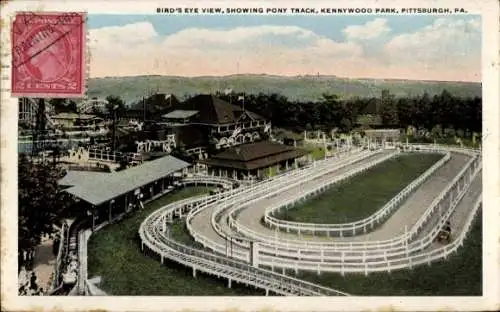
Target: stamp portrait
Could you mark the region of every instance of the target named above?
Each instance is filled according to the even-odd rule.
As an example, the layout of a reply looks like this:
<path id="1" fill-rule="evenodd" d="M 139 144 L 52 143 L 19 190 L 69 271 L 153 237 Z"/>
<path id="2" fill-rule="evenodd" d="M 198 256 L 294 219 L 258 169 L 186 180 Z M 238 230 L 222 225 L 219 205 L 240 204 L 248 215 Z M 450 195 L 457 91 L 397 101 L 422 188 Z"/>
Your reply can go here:
<path id="1" fill-rule="evenodd" d="M 23 12 L 16 15 L 12 28 L 12 94 L 16 96 L 38 96 L 43 95 L 47 97 L 75 97 L 82 96 L 85 90 L 85 51 L 86 43 L 85 22 L 86 16 L 82 13 L 70 13 L 66 12 L 54 13 Z"/>

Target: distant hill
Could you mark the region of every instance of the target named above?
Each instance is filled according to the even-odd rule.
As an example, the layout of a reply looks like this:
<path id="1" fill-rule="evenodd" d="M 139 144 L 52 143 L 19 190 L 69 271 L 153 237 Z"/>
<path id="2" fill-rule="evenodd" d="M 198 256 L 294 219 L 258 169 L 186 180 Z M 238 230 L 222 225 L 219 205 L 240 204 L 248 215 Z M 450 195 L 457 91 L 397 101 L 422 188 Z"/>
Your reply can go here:
<path id="1" fill-rule="evenodd" d="M 117 77 L 94 78 L 90 79 L 88 84 L 90 97 L 104 97 L 110 95 L 120 96 L 129 105 L 142 97 L 157 92 L 174 94 L 181 100 L 189 95 L 222 91 L 230 87 L 234 92 L 259 93 L 280 93 L 291 100 L 304 101 L 317 101 L 323 93 L 338 94 L 341 98 L 358 97 L 378 97 L 383 89 L 388 89 L 398 97 L 410 95 L 420 95 L 426 91 L 431 95 L 439 93 L 444 89 L 456 96 L 464 97 L 471 96 L 481 96 L 481 83 L 457 82 L 422 81 L 380 79 L 357 79 L 341 78 L 333 76 L 299 76 L 291 77 L 281 76 L 244 74 L 216 77 L 199 77 L 151 76 Z"/>

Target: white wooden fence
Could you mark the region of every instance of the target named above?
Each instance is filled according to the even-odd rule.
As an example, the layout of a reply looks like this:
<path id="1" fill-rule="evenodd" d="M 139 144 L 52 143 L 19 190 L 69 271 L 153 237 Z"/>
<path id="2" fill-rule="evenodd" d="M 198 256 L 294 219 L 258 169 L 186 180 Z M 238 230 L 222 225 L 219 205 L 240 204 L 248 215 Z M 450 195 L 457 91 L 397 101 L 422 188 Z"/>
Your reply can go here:
<path id="1" fill-rule="evenodd" d="M 230 288 L 232 281 L 261 288 L 265 290 L 267 295 L 269 291 L 283 295 L 304 295 L 308 296 L 321 295 L 348 295 L 346 293 L 318 285 L 266 270 L 253 267 L 244 262 L 232 259 L 212 253 L 192 248 L 174 241 L 166 234 L 165 219 L 165 214 L 172 214 L 174 210 L 181 208 L 178 203 L 173 203 L 158 210 L 146 218 L 140 226 L 139 233 L 143 245 L 160 256 L 161 263 L 165 259 L 169 259 L 189 267 L 193 269 L 193 276 L 195 277 L 198 270 L 208 274 L 226 278 Z M 220 193 L 211 197 L 221 197 Z"/>
<path id="2" fill-rule="evenodd" d="M 287 295 L 345 295 L 345 293 L 291 278 L 283 275 L 259 268 L 260 266 L 298 270 L 307 270 L 344 272 L 361 272 L 367 274 L 378 271 L 388 271 L 411 267 L 445 258 L 462 245 L 476 213 L 481 206 L 481 197 L 477 198 L 475 205 L 468 215 L 464 226 L 457 237 L 449 244 L 438 248 L 428 248 L 446 220 L 469 188 L 470 182 L 481 170 L 481 160 L 478 151 L 449 148 L 438 147 L 436 148 L 467 153 L 474 156 L 448 186 L 434 201 L 411 230 L 404 235 L 391 240 L 376 242 L 344 242 L 332 243 L 289 241 L 264 236 L 262 241 L 258 241 L 258 264 L 250 255 L 249 243 L 252 238 L 229 237 L 236 245 L 232 253 L 233 260 L 227 257 L 227 246 L 222 246 L 201 234 L 192 226 L 192 218 L 205 209 L 214 209 L 211 220 L 219 227 L 217 232 L 225 235 L 215 216 L 230 208 L 236 207 L 253 196 L 268 196 L 270 190 L 281 187 L 288 179 L 288 184 L 324 170 L 320 162 L 314 166 L 257 184 L 245 189 L 232 190 L 215 195 L 181 201 L 164 207 L 149 216 L 141 225 L 139 232 L 143 244 L 160 256 L 162 261 L 167 258 L 191 267 L 195 276 L 197 270 L 228 279 L 228 286 L 233 281 L 266 289 L 266 294 L 270 291 Z M 172 211 L 190 208 L 187 218 L 188 229 L 196 241 L 212 250 L 217 251 L 220 255 L 191 248 L 174 241 L 166 234 L 168 215 L 172 216 Z M 428 218 L 441 208 L 447 199 L 448 206 L 433 228 L 421 239 L 414 239 L 420 233 Z M 323 254 L 313 260 L 307 260 L 307 254 L 317 248 L 325 246 L 330 254 Z M 295 249 L 299 245 L 305 247 L 315 247 L 308 250 Z M 425 149 L 429 146 L 418 145 L 411 148 Z M 449 193 L 454 193 L 452 202 L 447 197 Z M 290 254 L 291 245 L 296 251 L 294 255 Z M 287 258 L 283 252 L 289 253 Z"/>
<path id="3" fill-rule="evenodd" d="M 340 258 L 343 262 L 358 259 L 364 262 L 373 258 L 380 257 L 380 252 L 376 252 L 370 259 L 370 251 L 373 253 L 378 250 L 383 250 L 382 254 L 385 254 L 385 257 L 398 255 L 389 253 L 382 248 L 406 248 L 405 253 L 418 251 L 425 247 L 427 243 L 422 243 L 413 250 L 408 250 L 408 241 L 420 230 L 424 223 L 421 220 L 428 218 L 438 205 L 442 198 L 438 198 L 426 212 L 426 213 L 412 230 L 402 237 L 398 237 L 392 240 L 377 242 L 369 242 L 370 246 L 366 246 L 367 242 L 361 242 L 361 247 L 363 248 L 362 255 L 357 255 L 351 256 L 348 254 L 358 247 L 355 242 L 343 243 L 344 246 L 331 246 L 327 246 L 334 249 L 339 247 L 343 248 L 347 252 L 341 252 Z M 265 236 L 258 239 L 261 251 L 263 253 L 275 253 L 282 252 L 279 256 L 284 257 L 301 259 L 306 258 L 309 253 L 309 258 L 313 258 L 317 261 L 323 261 L 327 260 L 323 250 L 321 255 L 311 255 L 311 249 L 297 251 L 297 246 L 289 246 L 287 249 L 288 242 L 278 247 L 276 238 Z M 204 237 L 191 228 L 188 216 L 188 228 L 196 240 L 211 249 L 223 253 L 226 248 L 220 244 L 218 244 Z M 473 159 L 468 164 L 454 180 L 450 184 L 443 194 L 447 193 L 454 186 L 460 181 L 467 169 L 470 169 L 469 179 L 473 176 L 470 166 L 475 160 Z M 248 259 L 249 253 L 241 249 L 236 252 L 233 251 L 233 256 L 243 260 Z M 234 242 L 244 247 L 249 245 L 249 240 L 234 237 Z M 283 264 L 283 260 L 279 259 L 275 261 L 274 259 L 269 259 L 272 266 L 278 263 Z M 311 241 L 302 241 L 303 247 L 311 247 Z M 190 215 L 194 214 L 205 207 L 200 207 L 191 211 Z M 262 261 L 258 261 L 263 264 L 267 262 L 265 257 Z M 454 208 L 458 200 L 454 204 L 450 206 L 450 209 Z M 462 190 L 467 189 L 463 183 Z M 218 232 L 220 235 L 221 230 L 218 226 Z M 296 252 L 291 253 L 290 247 Z M 433 230 L 442 228 L 437 226 Z M 254 238 L 250 236 L 250 241 Z M 349 257 L 344 256 L 349 255 Z"/>
<path id="4" fill-rule="evenodd" d="M 300 239 L 286 239 L 282 238 L 277 235 L 273 238 L 253 230 L 247 228 L 238 223 L 231 215 L 229 219 L 230 225 L 234 227 L 237 232 L 241 233 L 250 240 L 255 240 L 264 242 L 271 246 L 279 245 L 282 248 L 295 251 L 300 250 L 307 254 L 315 251 L 315 249 L 332 250 L 348 250 L 351 252 L 357 251 L 366 252 L 383 249 L 398 248 L 405 246 L 407 242 L 414 238 L 425 225 L 429 219 L 433 216 L 434 212 L 440 209 L 442 205 L 451 204 L 446 197 L 454 187 L 461 183 L 460 191 L 467 188 L 462 179 L 465 178 L 470 181 L 480 166 L 480 158 L 473 158 L 466 164 L 460 172 L 448 185 L 433 202 L 413 227 L 406 234 L 391 239 L 382 241 L 340 242 L 317 241 Z"/>
<path id="5" fill-rule="evenodd" d="M 322 224 L 298 222 L 293 222 L 279 219 L 272 216 L 275 212 L 295 206 L 297 202 L 305 201 L 309 198 L 323 192 L 334 185 L 343 181 L 353 176 L 370 169 L 374 166 L 382 162 L 388 160 L 384 158 L 368 164 L 339 176 L 332 180 L 322 184 L 311 190 L 304 191 L 296 197 L 277 204 L 266 209 L 264 217 L 264 222 L 269 226 L 287 232 L 306 233 L 310 233 L 314 235 L 339 236 L 353 236 L 361 233 L 365 233 L 369 230 L 386 219 L 410 194 L 427 180 L 434 172 L 445 164 L 451 157 L 449 151 L 445 156 L 408 185 L 381 208 L 368 217 L 358 221 L 348 223 L 334 224 Z"/>

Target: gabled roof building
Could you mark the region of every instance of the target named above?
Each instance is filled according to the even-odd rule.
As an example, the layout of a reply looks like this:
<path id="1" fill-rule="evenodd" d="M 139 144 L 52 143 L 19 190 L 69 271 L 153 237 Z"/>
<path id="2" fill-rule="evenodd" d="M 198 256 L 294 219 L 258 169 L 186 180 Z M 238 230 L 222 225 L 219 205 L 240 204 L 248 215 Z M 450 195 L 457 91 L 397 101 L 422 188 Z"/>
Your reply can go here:
<path id="1" fill-rule="evenodd" d="M 244 109 L 242 106 L 231 104 L 212 95 L 198 95 L 183 102 L 173 105 L 162 117 L 166 124 L 175 132 L 186 149 L 193 150 L 197 148 L 206 148 L 211 145 L 216 149 L 222 149 L 237 145 L 261 140 L 266 134 L 270 132 L 271 124 L 262 117 L 254 113 Z"/>
<path id="2" fill-rule="evenodd" d="M 92 229 L 98 224 L 107 221 L 111 222 L 118 216 L 133 209 L 137 209 L 144 201 L 151 200 L 172 190 L 174 182 L 179 180 L 190 164 L 172 156 L 168 155 L 125 170 L 109 173 L 79 172 L 69 171 L 67 175 L 58 181 L 58 185 L 66 187 L 64 191 L 79 199 L 81 206 L 88 208 L 92 222 Z"/>
<path id="3" fill-rule="evenodd" d="M 230 148 L 211 157 L 205 160 L 199 160 L 200 163 L 207 165 L 209 174 L 217 176 L 225 176 L 240 180 L 242 179 L 263 178 L 267 176 L 271 176 L 282 171 L 297 167 L 300 159 L 309 153 L 304 150 L 295 148 L 291 146 L 269 141 L 262 141 L 258 142 L 245 144 Z"/>

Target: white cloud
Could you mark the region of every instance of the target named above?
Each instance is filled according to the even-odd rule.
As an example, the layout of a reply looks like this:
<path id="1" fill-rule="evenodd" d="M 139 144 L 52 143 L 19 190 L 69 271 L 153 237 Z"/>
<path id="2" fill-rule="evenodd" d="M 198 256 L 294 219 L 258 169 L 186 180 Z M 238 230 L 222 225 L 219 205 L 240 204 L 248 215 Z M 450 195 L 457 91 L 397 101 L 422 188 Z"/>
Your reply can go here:
<path id="1" fill-rule="evenodd" d="M 372 21 L 370 21 L 363 25 L 357 25 L 347 26 L 343 31 L 348 41 L 368 40 L 373 39 L 386 34 L 390 32 L 390 28 L 387 24 L 387 19 L 383 18 L 377 18 Z"/>
<path id="2" fill-rule="evenodd" d="M 232 56 L 247 57 L 251 57 L 256 54 L 292 54 L 296 55 L 299 54 L 326 55 L 342 57 L 361 53 L 360 49 L 357 45 L 350 43 L 339 43 L 325 37 L 319 36 L 309 30 L 294 26 L 265 26 L 242 27 L 226 30 L 204 29 L 192 28 L 184 30 L 169 36 L 162 42 L 162 48 L 171 51 L 176 50 L 180 53 L 189 53 L 194 50 L 202 51 L 207 54 L 224 52 L 230 60 Z"/>
<path id="3" fill-rule="evenodd" d="M 350 40 L 339 42 L 297 26 L 273 26 L 267 25 L 229 29 L 213 29 L 189 28 L 167 36 L 160 36 L 151 24 L 147 22 L 91 30 L 91 76 L 126 76 L 151 74 L 192 76 L 234 74 L 238 69 L 240 73 L 263 73 L 283 75 L 313 74 L 317 73 L 350 77 L 383 77 L 388 78 L 464 80 L 478 79 L 480 57 L 479 52 L 480 48 L 476 41 L 479 36 L 480 23 L 476 20 L 454 20 L 438 19 L 431 25 L 413 33 L 397 35 L 383 46 L 377 39 L 390 32 L 385 19 L 376 19 L 364 25 L 347 27 L 344 32 Z M 376 53 L 366 54 L 374 47 L 381 51 Z"/>
<path id="4" fill-rule="evenodd" d="M 402 34 L 394 37 L 384 46 L 385 60 L 389 62 L 391 67 L 401 66 L 401 64 L 408 64 L 408 68 L 411 67 L 418 71 L 429 74 L 434 72 L 441 73 L 442 79 L 449 80 L 479 80 L 481 68 L 481 41 L 480 24 L 477 19 L 460 19 L 438 18 L 433 24 L 413 33 Z"/>
<path id="5" fill-rule="evenodd" d="M 201 71 L 205 74 L 215 73 L 230 74 L 234 73 L 238 64 L 240 73 L 261 73 L 265 72 L 294 74 L 315 73 L 329 63 L 336 62 L 361 54 L 361 48 L 354 44 L 336 42 L 328 38 L 319 36 L 308 30 L 293 26 L 256 26 L 254 27 L 243 27 L 227 30 L 197 29 L 187 29 L 167 37 L 162 44 L 162 49 L 165 53 L 164 58 L 183 60 L 188 64 L 197 63 L 196 70 Z M 190 72 L 193 66 L 183 65 L 184 71 Z M 181 66 L 180 62 L 175 62 L 175 66 L 180 70 Z M 325 58 L 331 58 L 326 63 Z M 174 62 L 170 61 L 168 68 Z"/>
<path id="6" fill-rule="evenodd" d="M 145 43 L 158 36 L 158 35 L 152 24 L 148 22 L 138 22 L 140 23 L 129 24 L 122 26 L 105 27 L 96 29 L 91 29 L 89 32 L 91 44 L 98 48 L 112 48 L 113 45 L 117 44 L 124 45 L 128 45 Z"/>
<path id="7" fill-rule="evenodd" d="M 473 59 L 480 62 L 480 43 L 481 37 L 479 23 L 476 19 L 462 20 L 455 20 L 444 18 L 439 18 L 433 24 L 413 33 L 397 35 L 385 45 L 385 51 L 389 58 L 395 61 L 405 61 L 410 60 L 420 62 L 441 64 L 448 63 L 451 65 L 460 66 L 457 62 L 458 59 L 463 60 L 468 60 Z"/>
<path id="8" fill-rule="evenodd" d="M 294 26 L 267 26 L 240 27 L 226 30 L 218 29 L 209 29 L 191 28 L 183 30 L 167 37 L 164 43 L 169 46 L 177 48 L 192 47 L 198 47 L 202 44 L 222 45 L 227 45 L 234 46 L 243 43 L 255 42 L 256 43 L 263 43 L 266 37 L 291 38 L 302 40 L 313 40 L 318 38 L 313 32 Z"/>
<path id="9" fill-rule="evenodd" d="M 146 74 L 203 75 L 234 74 L 237 62 L 241 73 L 259 73 L 268 72 L 273 73 L 300 74 L 318 72 L 325 64 L 325 58 L 332 58 L 328 63 L 337 62 L 361 54 L 361 47 L 351 43 L 342 43 L 317 35 L 309 30 L 294 26 L 266 26 L 242 27 L 231 29 L 210 29 L 188 28 L 163 38 L 159 37 L 151 24 L 139 23 L 118 27 L 98 29 L 91 32 L 92 47 L 92 67 L 91 74 L 95 76 L 112 75 L 125 75 Z"/>

